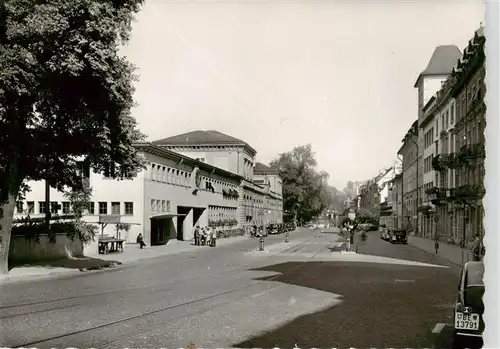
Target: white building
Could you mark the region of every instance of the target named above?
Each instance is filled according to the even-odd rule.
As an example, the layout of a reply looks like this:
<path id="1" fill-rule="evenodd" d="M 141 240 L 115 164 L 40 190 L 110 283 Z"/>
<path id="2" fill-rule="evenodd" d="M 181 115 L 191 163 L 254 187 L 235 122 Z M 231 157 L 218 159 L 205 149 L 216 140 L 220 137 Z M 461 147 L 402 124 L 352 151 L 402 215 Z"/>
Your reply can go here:
<path id="1" fill-rule="evenodd" d="M 454 66 L 462 56 L 460 49 L 454 45 L 442 45 L 436 47 L 427 66 L 419 75 L 414 85 L 418 92 L 418 166 L 418 201 L 417 206 L 422 206 L 426 197 L 424 184 L 429 183 L 428 180 L 430 173 L 428 170 L 428 164 L 425 160 L 429 153 L 425 156 L 424 151 L 429 147 L 425 140 L 425 133 L 422 127 L 422 123 L 425 117 L 425 109 L 430 110 L 426 107 L 430 102 L 431 98 L 440 90 L 443 84 L 450 75 Z M 419 230 L 423 230 L 427 218 L 423 217 L 423 212 L 418 213 L 419 219 Z M 427 173 L 427 182 L 424 178 Z M 436 136 L 438 132 L 434 129 Z"/>
<path id="2" fill-rule="evenodd" d="M 147 245 L 159 245 L 167 243 L 169 239 L 189 240 L 193 238 L 193 227 L 213 225 L 229 228 L 243 228 L 246 224 L 263 223 L 282 223 L 282 207 L 281 180 L 277 172 L 264 165 L 258 168 L 256 175 L 257 184 L 240 175 L 150 143 L 141 143 L 134 146 L 147 161 L 146 169 L 140 172 L 134 179 L 119 181 L 96 174 L 88 168 L 82 172 L 87 177 L 93 190 L 92 202 L 84 218 L 88 222 L 99 222 L 99 216 L 120 215 L 121 222 L 131 224 L 131 230 L 123 237 L 128 242 L 135 242 L 138 234 L 142 233 Z M 43 217 L 45 213 L 45 182 L 30 182 L 31 190 L 23 203 L 18 203 L 17 217 L 27 214 L 26 207 L 31 217 Z M 62 193 L 50 188 L 51 209 L 53 214 L 69 214 L 72 209 Z M 105 228 L 105 233 L 115 235 L 115 226 L 111 224 Z M 249 171 L 253 177 L 253 166 Z M 247 169 L 239 173 L 246 174 Z M 254 205 L 249 210 L 250 203 Z"/>

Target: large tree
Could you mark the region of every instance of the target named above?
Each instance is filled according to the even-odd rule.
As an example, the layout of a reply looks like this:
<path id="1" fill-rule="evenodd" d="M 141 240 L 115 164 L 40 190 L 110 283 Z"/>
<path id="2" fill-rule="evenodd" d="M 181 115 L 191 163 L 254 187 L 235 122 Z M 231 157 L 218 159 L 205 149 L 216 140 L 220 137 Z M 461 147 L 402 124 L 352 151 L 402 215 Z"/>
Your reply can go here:
<path id="1" fill-rule="evenodd" d="M 323 171 L 318 173 L 315 169 L 317 164 L 311 144 L 296 147 L 291 151 L 282 154 L 275 160 L 271 162 L 270 166 L 277 168 L 283 180 L 283 206 L 285 211 L 295 213 L 297 218 L 300 222 L 305 222 L 309 221 L 320 214 L 326 208 L 330 206 L 332 200 L 328 188 L 328 183 L 329 174 Z"/>
<path id="2" fill-rule="evenodd" d="M 0 3 L 0 207 L 0 272 L 6 273 L 12 221 L 16 199 L 27 180 L 46 180 L 61 191 L 68 187 L 79 189 L 82 183 L 79 173 L 80 164 L 82 160 L 97 173 L 107 172 L 109 176 L 116 178 L 132 178 L 143 164 L 131 144 L 143 138 L 130 111 L 133 104 L 133 93 L 134 67 L 119 52 L 120 47 L 128 40 L 134 15 L 139 11 L 142 0 L 3 0 Z"/>

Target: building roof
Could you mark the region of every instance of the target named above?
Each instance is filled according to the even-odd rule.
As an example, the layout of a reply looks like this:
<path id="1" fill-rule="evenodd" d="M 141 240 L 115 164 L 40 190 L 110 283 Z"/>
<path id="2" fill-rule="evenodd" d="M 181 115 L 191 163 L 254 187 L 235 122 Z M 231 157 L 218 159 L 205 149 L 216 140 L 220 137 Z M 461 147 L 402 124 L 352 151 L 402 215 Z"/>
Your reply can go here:
<path id="1" fill-rule="evenodd" d="M 256 161 L 254 169 L 254 173 L 277 173 L 278 171 L 277 169 L 270 167 L 262 163 Z"/>
<path id="2" fill-rule="evenodd" d="M 429 76 L 449 75 L 456 64 L 457 60 L 461 58 L 462 54 L 460 50 L 457 46 L 453 45 L 441 45 L 436 47 L 429 62 L 427 66 L 419 75 L 415 83 L 414 87 L 417 87 L 422 77 Z"/>
<path id="3" fill-rule="evenodd" d="M 193 131 L 170 137 L 154 141 L 151 143 L 161 146 L 177 146 L 210 145 L 238 145 L 245 146 L 255 153 L 257 152 L 245 142 L 241 140 L 218 131 L 214 130 L 196 130 Z"/>

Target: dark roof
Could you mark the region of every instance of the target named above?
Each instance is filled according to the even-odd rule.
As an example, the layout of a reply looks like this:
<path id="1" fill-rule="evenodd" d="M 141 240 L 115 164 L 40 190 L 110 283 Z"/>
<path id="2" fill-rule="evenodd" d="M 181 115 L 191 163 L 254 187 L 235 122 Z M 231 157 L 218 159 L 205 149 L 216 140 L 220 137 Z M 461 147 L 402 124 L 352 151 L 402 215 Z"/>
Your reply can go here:
<path id="1" fill-rule="evenodd" d="M 254 173 L 257 173 L 262 172 L 260 173 L 269 172 L 278 172 L 277 169 L 272 168 L 266 165 L 259 162 L 256 162 L 255 166 L 254 167 Z"/>
<path id="2" fill-rule="evenodd" d="M 243 145 L 247 144 L 244 141 L 222 133 L 214 130 L 205 131 L 201 130 L 198 130 L 158 140 L 153 142 L 153 144 L 162 145 L 199 145 L 203 144 L 208 145 L 208 144 L 219 145 L 227 144 L 236 145 L 236 144 Z"/>
<path id="3" fill-rule="evenodd" d="M 419 82 L 422 77 L 428 76 L 449 75 L 456 64 L 457 60 L 461 58 L 462 54 L 460 50 L 457 46 L 453 45 L 441 45 L 437 46 L 427 66 L 419 75 L 415 83 L 414 87 L 418 87 L 417 86 Z"/>
<path id="4" fill-rule="evenodd" d="M 206 131 L 202 130 L 198 130 L 158 140 L 152 142 L 153 144 L 161 146 L 190 146 L 213 145 L 211 146 L 220 145 L 239 145 L 247 147 L 251 153 L 256 154 L 256 150 L 247 143 L 241 140 L 215 130 L 210 130 Z"/>

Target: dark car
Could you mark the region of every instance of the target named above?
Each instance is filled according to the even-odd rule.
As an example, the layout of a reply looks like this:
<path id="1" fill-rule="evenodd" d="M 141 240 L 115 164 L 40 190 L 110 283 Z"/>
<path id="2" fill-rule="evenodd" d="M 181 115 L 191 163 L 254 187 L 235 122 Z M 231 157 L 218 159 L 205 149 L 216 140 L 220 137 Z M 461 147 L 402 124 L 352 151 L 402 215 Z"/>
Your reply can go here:
<path id="1" fill-rule="evenodd" d="M 456 303 L 454 310 L 454 333 L 453 348 L 481 348 L 483 344 L 482 337 L 484 329 L 484 323 L 483 319 L 484 309 L 483 297 L 485 289 L 483 280 L 484 272 L 484 263 L 481 261 L 470 261 L 465 264 L 462 270 Z"/>
<path id="2" fill-rule="evenodd" d="M 392 243 L 400 243 L 407 244 L 408 240 L 407 239 L 407 233 L 405 229 L 394 229 L 391 231 L 390 229 L 389 234 L 389 241 Z"/>

